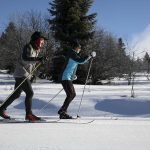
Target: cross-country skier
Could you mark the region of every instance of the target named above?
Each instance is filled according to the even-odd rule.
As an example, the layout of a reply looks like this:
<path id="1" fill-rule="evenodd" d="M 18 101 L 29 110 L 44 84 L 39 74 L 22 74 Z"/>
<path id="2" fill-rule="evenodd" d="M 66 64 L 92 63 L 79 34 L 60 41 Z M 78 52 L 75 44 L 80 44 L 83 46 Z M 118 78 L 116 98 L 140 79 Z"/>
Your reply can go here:
<path id="1" fill-rule="evenodd" d="M 32 109 L 32 104 L 33 90 L 31 85 L 32 81 L 31 82 L 32 76 L 33 75 L 30 75 L 33 69 L 34 69 L 37 62 L 41 62 L 43 61 L 43 57 L 40 57 L 38 56 L 41 50 L 41 48 L 43 48 L 45 40 L 47 40 L 47 38 L 40 32 L 37 31 L 32 34 L 31 39 L 29 43 L 25 45 L 18 58 L 14 74 L 15 82 L 15 88 L 17 88 L 21 83 L 21 86 L 4 102 L 0 107 L 0 116 L 5 119 L 11 119 L 10 116 L 7 115 L 6 112 L 7 107 L 16 99 L 20 96 L 22 91 L 24 91 L 26 95 L 25 102 L 25 106 L 26 114 L 25 119 L 31 121 L 40 120 L 41 118 L 34 115 L 32 112 L 31 107 Z M 28 75 L 29 77 L 22 83 L 22 82 Z"/>
<path id="2" fill-rule="evenodd" d="M 78 41 L 74 41 L 72 44 L 72 49 L 68 50 L 67 54 L 66 55 L 66 61 L 61 74 L 61 83 L 63 87 L 65 92 L 66 92 L 66 98 L 62 106 L 58 112 L 60 120 L 61 119 L 72 119 L 72 116 L 71 116 L 67 114 L 67 110 L 69 106 L 69 105 L 76 95 L 76 93 L 73 85 L 72 80 L 74 80 L 78 64 L 83 64 L 85 63 L 93 57 L 97 56 L 96 55 L 96 52 L 93 51 L 91 54 L 83 58 L 80 57 L 79 54 L 81 47 Z"/>

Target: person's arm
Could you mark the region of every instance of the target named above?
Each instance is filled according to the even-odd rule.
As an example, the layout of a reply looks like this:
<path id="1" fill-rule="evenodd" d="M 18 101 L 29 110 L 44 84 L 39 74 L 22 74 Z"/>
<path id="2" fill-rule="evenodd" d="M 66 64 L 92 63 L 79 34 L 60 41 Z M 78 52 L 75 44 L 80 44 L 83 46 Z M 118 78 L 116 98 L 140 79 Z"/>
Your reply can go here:
<path id="1" fill-rule="evenodd" d="M 71 51 L 70 54 L 70 58 L 77 62 L 79 64 L 83 64 L 87 62 L 91 57 L 92 56 L 86 56 L 81 58 L 76 52 Z"/>
<path id="2" fill-rule="evenodd" d="M 31 48 L 27 45 L 26 45 L 23 50 L 22 57 L 24 61 L 42 61 L 43 58 L 41 57 L 32 57 L 31 52 Z"/>

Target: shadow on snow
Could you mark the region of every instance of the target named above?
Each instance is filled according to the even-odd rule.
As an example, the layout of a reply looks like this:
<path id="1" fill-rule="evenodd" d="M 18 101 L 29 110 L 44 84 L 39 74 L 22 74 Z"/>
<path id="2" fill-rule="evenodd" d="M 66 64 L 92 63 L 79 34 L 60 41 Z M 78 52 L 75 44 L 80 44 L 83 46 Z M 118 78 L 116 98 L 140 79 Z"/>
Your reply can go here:
<path id="1" fill-rule="evenodd" d="M 32 102 L 32 109 L 36 109 L 39 110 L 47 104 L 48 104 L 48 103 L 39 99 L 33 99 Z M 58 110 L 58 107 L 57 107 L 53 104 L 50 103 L 49 105 L 42 110 L 42 112 L 46 112 L 49 113 L 50 112 L 55 114 L 57 112 L 54 112 Z M 25 109 L 25 101 L 23 100 L 24 101 L 20 101 L 22 102 L 14 106 L 14 108 L 19 109 Z"/>
<path id="2" fill-rule="evenodd" d="M 95 109 L 100 111 L 104 111 L 116 114 L 124 115 L 129 116 L 143 115 L 150 114 L 150 101 L 143 101 L 127 100 L 123 99 L 119 100 L 113 100 L 108 99 L 101 101 L 97 101 L 96 106 L 95 104 Z"/>

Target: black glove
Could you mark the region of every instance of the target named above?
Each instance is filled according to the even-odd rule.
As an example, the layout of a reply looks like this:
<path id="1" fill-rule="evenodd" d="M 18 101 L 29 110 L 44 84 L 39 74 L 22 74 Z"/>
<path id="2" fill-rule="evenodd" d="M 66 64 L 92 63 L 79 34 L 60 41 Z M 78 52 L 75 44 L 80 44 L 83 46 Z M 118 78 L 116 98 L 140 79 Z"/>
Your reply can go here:
<path id="1" fill-rule="evenodd" d="M 43 64 L 45 64 L 48 59 L 47 57 L 39 57 L 38 60 L 39 61 Z"/>
<path id="2" fill-rule="evenodd" d="M 43 62 L 41 61 L 43 61 L 43 57 L 39 57 L 35 58 L 36 60 L 37 61 Z"/>
<path id="3" fill-rule="evenodd" d="M 36 76 L 34 75 L 33 74 L 30 80 L 32 84 L 35 80 L 36 82 Z"/>

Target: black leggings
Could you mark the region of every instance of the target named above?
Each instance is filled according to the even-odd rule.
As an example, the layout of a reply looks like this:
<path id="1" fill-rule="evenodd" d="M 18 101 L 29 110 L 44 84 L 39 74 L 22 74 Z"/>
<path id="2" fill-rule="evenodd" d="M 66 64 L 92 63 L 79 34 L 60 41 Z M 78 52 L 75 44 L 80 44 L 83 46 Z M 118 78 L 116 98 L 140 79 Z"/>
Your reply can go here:
<path id="1" fill-rule="evenodd" d="M 6 110 L 7 107 L 16 99 L 20 97 L 22 91 L 24 91 L 26 95 L 25 102 L 26 113 L 30 113 L 31 112 L 32 102 L 32 98 L 34 93 L 33 92 L 32 85 L 31 87 L 31 82 L 28 78 L 27 80 L 25 80 L 23 84 L 9 97 L 7 101 L 6 101 L 1 105 L 0 109 L 5 110 Z M 15 89 L 18 87 L 25 78 L 15 78 L 16 83 L 15 84 Z"/>
<path id="2" fill-rule="evenodd" d="M 76 95 L 74 87 L 72 81 L 68 80 L 64 80 L 63 82 L 62 80 L 62 85 L 66 93 L 66 97 L 67 96 L 62 107 L 61 106 L 61 110 L 66 111 L 68 110 L 66 109 L 70 106 L 69 105 Z"/>

